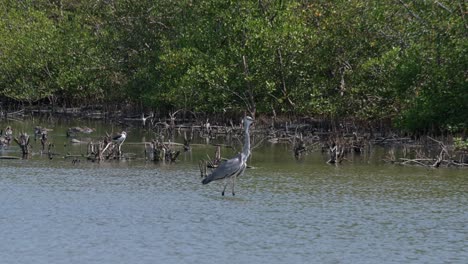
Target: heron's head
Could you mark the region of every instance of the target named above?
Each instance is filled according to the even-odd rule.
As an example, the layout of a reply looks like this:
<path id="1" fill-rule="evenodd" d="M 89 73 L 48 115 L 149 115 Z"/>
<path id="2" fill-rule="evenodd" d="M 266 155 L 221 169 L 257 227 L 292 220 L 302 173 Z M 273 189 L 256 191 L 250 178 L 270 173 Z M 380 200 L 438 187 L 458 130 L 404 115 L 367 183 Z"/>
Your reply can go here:
<path id="1" fill-rule="evenodd" d="M 251 117 L 250 116 L 246 116 L 243 121 L 244 122 L 244 126 L 248 128 L 254 121 L 255 120 Z"/>
<path id="2" fill-rule="evenodd" d="M 121 134 L 126 136 L 128 134 L 124 131 L 122 131 Z"/>

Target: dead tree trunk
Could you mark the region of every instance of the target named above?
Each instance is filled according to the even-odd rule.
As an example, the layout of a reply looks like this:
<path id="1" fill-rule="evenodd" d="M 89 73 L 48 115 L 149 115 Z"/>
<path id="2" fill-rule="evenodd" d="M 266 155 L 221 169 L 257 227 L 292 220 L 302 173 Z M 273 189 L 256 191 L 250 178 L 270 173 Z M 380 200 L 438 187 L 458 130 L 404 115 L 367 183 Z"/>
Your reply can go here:
<path id="1" fill-rule="evenodd" d="M 21 133 L 19 139 L 15 137 L 14 140 L 20 147 L 23 155 L 23 158 L 27 158 L 30 152 L 31 147 L 30 144 L 29 135 L 26 134 L 28 133 Z"/>
<path id="2" fill-rule="evenodd" d="M 337 164 L 341 163 L 344 159 L 345 151 L 345 147 L 341 145 L 338 143 L 334 143 L 330 146 L 329 151 L 330 159 L 326 162 L 332 164 Z"/>
<path id="3" fill-rule="evenodd" d="M 221 146 L 218 145 L 215 152 L 215 156 L 214 159 L 211 159 L 208 155 L 207 167 L 212 168 L 217 168 L 221 162 Z"/>
<path id="4" fill-rule="evenodd" d="M 42 152 L 46 151 L 45 150 L 45 147 L 47 143 L 48 140 L 47 133 L 43 133 L 41 134 L 41 138 Z"/>

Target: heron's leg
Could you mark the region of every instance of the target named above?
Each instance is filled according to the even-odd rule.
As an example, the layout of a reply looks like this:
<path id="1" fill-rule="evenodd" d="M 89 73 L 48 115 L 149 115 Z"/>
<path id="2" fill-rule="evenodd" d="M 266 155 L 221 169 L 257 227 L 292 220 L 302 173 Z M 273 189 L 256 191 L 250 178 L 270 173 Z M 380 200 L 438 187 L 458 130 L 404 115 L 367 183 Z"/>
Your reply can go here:
<path id="1" fill-rule="evenodd" d="M 125 142 L 125 138 L 122 142 L 121 141 L 119 145 L 118 145 L 119 159 L 121 158 L 122 154 L 121 147 L 124 142 Z"/>
<path id="2" fill-rule="evenodd" d="M 235 184 L 237 176 L 235 174 L 232 178 L 232 195 L 235 196 L 235 190 L 234 192 L 235 188 Z"/>
<path id="3" fill-rule="evenodd" d="M 228 184 L 228 180 L 226 177 L 224 180 L 224 187 L 222 192 L 222 196 L 224 196 L 226 188 Z"/>

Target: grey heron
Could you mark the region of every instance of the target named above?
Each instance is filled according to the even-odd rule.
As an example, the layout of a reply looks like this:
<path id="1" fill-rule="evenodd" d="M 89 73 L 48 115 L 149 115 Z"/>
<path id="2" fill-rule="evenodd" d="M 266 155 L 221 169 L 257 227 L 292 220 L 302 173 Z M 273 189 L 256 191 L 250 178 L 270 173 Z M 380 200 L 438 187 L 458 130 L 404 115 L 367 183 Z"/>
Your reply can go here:
<path id="1" fill-rule="evenodd" d="M 204 179 L 203 178 L 202 184 L 207 184 L 212 181 L 224 179 L 225 180 L 224 187 L 222 193 L 223 197 L 228 183 L 228 179 L 232 180 L 231 181 L 232 187 L 232 193 L 233 197 L 235 194 L 234 190 L 236 177 L 243 174 L 247 166 L 247 160 L 251 153 L 250 148 L 250 139 L 249 130 L 250 126 L 254 121 L 254 119 L 248 116 L 246 116 L 243 121 L 244 125 L 244 132 L 245 136 L 243 149 L 241 153 L 230 159 L 222 163 L 211 173 Z"/>

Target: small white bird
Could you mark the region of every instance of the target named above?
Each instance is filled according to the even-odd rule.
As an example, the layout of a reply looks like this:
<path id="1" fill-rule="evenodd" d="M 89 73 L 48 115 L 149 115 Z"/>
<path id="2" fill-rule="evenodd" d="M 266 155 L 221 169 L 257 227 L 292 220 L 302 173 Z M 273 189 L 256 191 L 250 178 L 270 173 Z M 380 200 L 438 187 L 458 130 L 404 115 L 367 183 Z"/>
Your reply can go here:
<path id="1" fill-rule="evenodd" d="M 125 131 L 123 131 L 119 134 L 118 134 L 112 138 L 113 141 L 119 144 L 121 144 L 125 141 L 127 134 Z"/>

